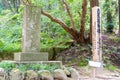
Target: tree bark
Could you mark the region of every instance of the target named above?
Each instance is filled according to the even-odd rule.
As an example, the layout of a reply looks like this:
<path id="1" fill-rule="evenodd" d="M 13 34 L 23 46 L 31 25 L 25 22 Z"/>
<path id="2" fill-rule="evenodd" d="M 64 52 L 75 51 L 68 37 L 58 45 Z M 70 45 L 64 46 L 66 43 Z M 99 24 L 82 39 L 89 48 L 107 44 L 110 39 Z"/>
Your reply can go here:
<path id="1" fill-rule="evenodd" d="M 84 37 L 85 25 L 85 20 L 87 9 L 87 0 L 83 0 L 82 7 L 82 15 L 81 20 L 80 24 L 81 22 L 80 31 L 80 40 L 79 38 L 80 42 L 84 43 L 85 39 L 84 41 Z"/>
<path id="2" fill-rule="evenodd" d="M 41 9 L 41 14 L 45 15 L 46 16 L 49 18 L 50 18 L 51 21 L 56 23 L 60 25 L 61 25 L 62 28 L 66 31 L 72 36 L 74 41 L 76 42 L 74 43 L 85 43 L 84 35 L 85 27 L 85 20 L 87 9 L 87 0 L 83 0 L 82 7 L 82 15 L 80 23 L 81 23 L 80 28 L 80 32 L 75 29 L 74 27 L 74 23 L 72 15 L 66 2 L 64 1 L 66 0 L 62 0 L 62 2 L 65 6 L 65 8 L 70 18 L 71 24 L 71 26 L 69 26 L 63 22 L 63 21 L 53 17 L 53 16 L 46 12 L 42 10 Z"/>
<path id="3" fill-rule="evenodd" d="M 68 4 L 64 1 L 66 0 L 62 0 L 63 5 L 65 5 L 65 9 L 66 9 L 68 14 L 70 18 L 71 26 L 74 30 L 75 29 L 74 26 L 74 22 L 71 12 L 70 12 Z"/>
<path id="4" fill-rule="evenodd" d="M 71 28 L 64 23 L 64 22 L 60 20 L 55 18 L 48 13 L 42 10 L 41 9 L 41 14 L 42 14 L 46 16 L 51 19 L 51 21 L 55 22 L 56 23 L 57 23 L 62 26 L 62 28 L 70 34 L 71 34 L 74 40 L 78 39 L 79 38 L 79 34 L 78 34 L 77 30 L 76 30 L 72 28 Z"/>
<path id="5" fill-rule="evenodd" d="M 119 10 L 119 37 L 120 35 L 120 0 L 118 0 Z"/>

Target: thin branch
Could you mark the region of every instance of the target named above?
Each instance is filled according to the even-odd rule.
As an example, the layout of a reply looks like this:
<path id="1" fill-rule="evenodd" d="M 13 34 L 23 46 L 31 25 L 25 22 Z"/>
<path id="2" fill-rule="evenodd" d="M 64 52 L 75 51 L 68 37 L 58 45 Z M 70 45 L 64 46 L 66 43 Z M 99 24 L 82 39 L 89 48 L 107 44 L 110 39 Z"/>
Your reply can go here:
<path id="1" fill-rule="evenodd" d="M 62 0 L 63 5 L 65 5 L 65 9 L 66 9 L 68 14 L 70 18 L 71 26 L 73 30 L 74 28 L 74 21 L 71 13 L 68 5 L 65 1 L 66 0 Z"/>
<path id="2" fill-rule="evenodd" d="M 82 31 L 82 27 L 83 29 L 85 25 L 85 18 L 87 10 L 87 0 L 83 0 L 82 7 L 82 11 L 81 24 L 81 29 Z"/>

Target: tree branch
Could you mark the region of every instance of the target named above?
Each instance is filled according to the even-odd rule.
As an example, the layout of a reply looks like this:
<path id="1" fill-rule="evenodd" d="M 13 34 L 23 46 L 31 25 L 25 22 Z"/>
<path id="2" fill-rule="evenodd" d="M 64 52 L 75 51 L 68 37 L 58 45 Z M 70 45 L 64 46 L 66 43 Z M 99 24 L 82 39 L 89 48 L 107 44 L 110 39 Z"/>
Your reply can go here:
<path id="1" fill-rule="evenodd" d="M 80 36 L 82 36 L 84 38 L 85 25 L 85 18 L 87 10 L 87 0 L 83 0 L 82 7 L 82 15 L 81 20 L 80 24 L 81 22 L 80 31 Z M 83 38 L 82 41 L 84 41 Z"/>
<path id="2" fill-rule="evenodd" d="M 42 10 L 41 9 L 41 14 L 45 15 L 46 16 L 52 20 L 50 21 L 52 21 L 59 24 L 60 25 L 68 32 L 70 31 L 70 29 L 64 22 L 60 20 L 55 18 L 48 13 Z"/>
<path id="3" fill-rule="evenodd" d="M 48 13 L 42 10 L 41 9 L 41 14 L 42 14 L 48 17 L 49 19 L 50 17 L 50 20 L 56 23 L 57 23 L 62 26 L 62 28 L 70 34 L 71 34 L 74 39 L 78 37 L 79 36 L 77 30 L 70 28 L 69 29 L 69 25 L 68 27 L 64 22 L 60 20 L 55 18 Z"/>
<path id="4" fill-rule="evenodd" d="M 68 5 L 65 1 L 66 0 L 62 0 L 63 5 L 65 5 L 65 9 L 66 9 L 68 14 L 70 18 L 70 21 L 72 29 L 74 29 L 74 21 L 71 13 Z"/>

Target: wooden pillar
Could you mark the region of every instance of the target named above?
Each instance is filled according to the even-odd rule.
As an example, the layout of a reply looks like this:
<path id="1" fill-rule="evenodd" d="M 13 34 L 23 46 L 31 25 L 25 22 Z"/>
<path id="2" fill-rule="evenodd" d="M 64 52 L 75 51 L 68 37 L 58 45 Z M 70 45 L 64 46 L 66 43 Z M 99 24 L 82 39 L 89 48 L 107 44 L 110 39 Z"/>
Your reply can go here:
<path id="1" fill-rule="evenodd" d="M 92 8 L 92 47 L 93 57 L 93 61 L 96 63 L 93 65 L 97 65 L 98 63 L 98 66 L 94 67 L 94 70 L 95 74 L 93 75 L 97 75 L 101 73 L 102 71 L 103 66 L 102 65 L 102 49 L 101 51 L 102 47 L 102 42 L 101 33 L 100 18 L 100 8 L 96 6 Z"/>
<path id="2" fill-rule="evenodd" d="M 93 47 L 92 46 L 93 56 L 93 60 L 96 61 L 101 62 L 102 60 L 101 46 L 102 42 L 101 37 L 101 32 L 100 19 L 100 8 L 98 7 L 93 7 L 92 10 L 92 16 L 93 14 L 92 19 L 92 35 L 93 35 L 92 39 L 92 43 Z"/>

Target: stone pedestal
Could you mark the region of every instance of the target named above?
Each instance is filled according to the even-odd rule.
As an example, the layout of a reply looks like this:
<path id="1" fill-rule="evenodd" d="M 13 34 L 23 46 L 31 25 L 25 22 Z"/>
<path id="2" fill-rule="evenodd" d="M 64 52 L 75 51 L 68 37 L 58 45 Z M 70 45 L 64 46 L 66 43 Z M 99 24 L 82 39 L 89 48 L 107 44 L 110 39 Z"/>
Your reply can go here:
<path id="1" fill-rule="evenodd" d="M 17 61 L 48 61 L 48 53 L 42 53 L 44 52 L 38 53 L 32 53 L 34 52 L 30 53 L 31 52 L 27 53 L 22 52 L 20 53 L 15 53 L 14 56 L 14 60 Z"/>
<path id="2" fill-rule="evenodd" d="M 17 64 L 35 64 L 33 63 L 42 64 L 52 64 L 59 65 L 59 68 L 62 68 L 62 64 L 61 61 L 48 61 L 48 53 L 46 52 L 40 52 L 40 7 L 35 6 L 25 5 L 23 12 L 23 21 L 22 36 L 22 52 L 18 53 L 15 53 L 14 56 L 14 63 Z"/>

